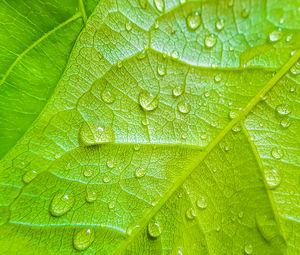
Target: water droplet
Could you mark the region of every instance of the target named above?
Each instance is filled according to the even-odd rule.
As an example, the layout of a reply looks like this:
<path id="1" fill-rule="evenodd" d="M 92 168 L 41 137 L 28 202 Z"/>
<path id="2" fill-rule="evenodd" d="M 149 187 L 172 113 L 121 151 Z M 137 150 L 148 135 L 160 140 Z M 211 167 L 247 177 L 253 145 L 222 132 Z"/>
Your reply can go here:
<path id="1" fill-rule="evenodd" d="M 220 82 L 222 78 L 221 74 L 217 74 L 215 77 L 215 81 L 218 82 Z"/>
<path id="2" fill-rule="evenodd" d="M 277 106 L 276 109 L 277 112 L 282 115 L 288 115 L 291 111 L 291 109 L 289 105 L 287 104 L 281 104 Z"/>
<path id="3" fill-rule="evenodd" d="M 110 104 L 114 102 L 115 101 L 115 97 L 111 93 L 109 90 L 105 90 L 101 93 L 101 97 L 104 102 Z"/>
<path id="4" fill-rule="evenodd" d="M 271 42 L 275 42 L 280 40 L 281 39 L 283 35 L 282 31 L 278 30 L 276 30 L 272 31 L 269 35 L 269 38 Z"/>
<path id="5" fill-rule="evenodd" d="M 127 21 L 125 24 L 125 28 L 128 32 L 129 31 L 132 29 L 132 25 L 131 21 Z"/>
<path id="6" fill-rule="evenodd" d="M 186 214 L 185 214 L 187 219 L 191 220 L 194 219 L 195 215 L 196 217 L 196 212 L 193 208 L 189 208 L 188 210 L 187 208 Z"/>
<path id="7" fill-rule="evenodd" d="M 241 125 L 239 124 L 237 124 L 233 126 L 232 131 L 237 132 L 241 131 Z"/>
<path id="8" fill-rule="evenodd" d="M 224 30 L 223 29 L 225 24 L 225 20 L 223 19 L 218 19 L 216 22 L 215 26 L 218 31 Z"/>
<path id="9" fill-rule="evenodd" d="M 219 225 L 216 227 L 216 231 L 219 232 L 221 228 Z"/>
<path id="10" fill-rule="evenodd" d="M 288 128 L 289 127 L 291 123 L 289 118 L 283 118 L 280 123 L 283 128 Z"/>
<path id="11" fill-rule="evenodd" d="M 187 139 L 187 134 L 185 133 L 183 133 L 181 137 L 183 138 L 181 139 Z"/>
<path id="12" fill-rule="evenodd" d="M 140 146 L 141 148 L 140 144 L 135 144 L 134 147 L 135 152 L 136 151 L 140 150 Z"/>
<path id="13" fill-rule="evenodd" d="M 249 245 L 245 245 L 244 249 L 245 253 L 249 255 L 252 254 L 253 250 L 253 248 L 251 244 L 247 244 Z"/>
<path id="14" fill-rule="evenodd" d="M 145 176 L 146 172 L 146 171 L 143 167 L 139 167 L 137 168 L 136 168 L 135 172 L 135 176 L 138 178 L 140 178 L 144 176 Z"/>
<path id="15" fill-rule="evenodd" d="M 224 145 L 224 151 L 227 152 L 230 150 L 230 147 L 226 145 L 225 147 Z"/>
<path id="16" fill-rule="evenodd" d="M 115 206 L 116 202 L 115 201 L 111 201 L 110 203 L 109 201 L 108 207 L 109 209 L 113 209 Z"/>
<path id="17" fill-rule="evenodd" d="M 239 212 L 238 216 L 239 218 L 243 218 L 244 214 L 244 212 L 242 211 L 240 212 Z"/>
<path id="18" fill-rule="evenodd" d="M 110 182 L 111 180 L 110 176 L 104 176 L 103 178 L 103 182 L 106 183 Z"/>
<path id="19" fill-rule="evenodd" d="M 89 246 L 90 247 L 93 242 L 95 238 L 95 235 L 93 230 L 89 228 L 90 229 L 83 229 L 76 233 L 73 239 L 73 242 L 74 248 L 80 251 L 86 250 Z"/>
<path id="20" fill-rule="evenodd" d="M 86 201 L 90 203 L 95 201 L 97 198 L 97 193 L 94 191 L 88 191 L 86 194 Z"/>
<path id="21" fill-rule="evenodd" d="M 120 68 L 124 65 L 122 63 L 119 59 L 117 62 L 117 67 Z"/>
<path id="22" fill-rule="evenodd" d="M 202 197 L 196 201 L 196 203 L 197 207 L 201 209 L 205 209 L 207 206 L 207 202 L 205 198 L 206 197 Z"/>
<path id="23" fill-rule="evenodd" d="M 280 159 L 282 158 L 284 154 L 282 149 L 278 148 L 273 148 L 271 152 L 271 156 L 272 155 L 274 159 Z"/>
<path id="24" fill-rule="evenodd" d="M 233 119 L 238 117 L 239 115 L 238 111 L 234 110 L 231 110 L 229 114 L 230 119 Z"/>
<path id="25" fill-rule="evenodd" d="M 270 169 L 265 169 L 264 173 L 265 173 L 266 182 L 269 189 L 274 189 L 280 185 L 281 179 L 279 174 L 277 170 L 269 168 Z"/>
<path id="26" fill-rule="evenodd" d="M 73 196 L 71 195 L 66 194 L 62 193 L 57 193 L 53 198 L 50 204 L 50 213 L 54 216 L 61 216 L 70 211 L 74 204 L 75 200 Z"/>
<path id="27" fill-rule="evenodd" d="M 27 172 L 23 175 L 23 182 L 27 184 L 31 182 L 35 177 L 36 179 L 37 173 L 35 170 L 31 170 Z"/>
<path id="28" fill-rule="evenodd" d="M 156 7 L 158 11 L 163 12 L 165 7 L 165 5 L 164 0 L 154 0 L 155 7 Z"/>
<path id="29" fill-rule="evenodd" d="M 176 86 L 178 87 L 174 87 L 172 91 L 174 96 L 177 97 L 183 94 L 184 89 L 180 86 Z"/>
<path id="30" fill-rule="evenodd" d="M 157 29 L 159 28 L 159 21 L 157 19 L 154 23 L 154 28 Z"/>
<path id="31" fill-rule="evenodd" d="M 191 108 L 190 104 L 186 102 L 182 101 L 178 103 L 178 108 L 179 112 L 186 114 L 190 112 Z"/>
<path id="32" fill-rule="evenodd" d="M 147 8 L 148 0 L 139 0 L 139 3 L 142 9 L 146 9 Z"/>
<path id="33" fill-rule="evenodd" d="M 142 119 L 142 124 L 145 126 L 149 125 L 149 120 L 148 119 L 144 119 L 143 121 Z"/>
<path id="34" fill-rule="evenodd" d="M 243 9 L 241 13 L 241 17 L 246 19 L 247 18 L 248 18 L 250 14 L 250 10 L 246 8 L 244 9 Z"/>
<path id="35" fill-rule="evenodd" d="M 113 159 L 111 159 L 107 160 L 107 164 L 106 162 L 108 168 L 114 168 L 115 164 Z"/>
<path id="36" fill-rule="evenodd" d="M 159 223 L 155 222 L 150 222 L 148 225 L 147 230 L 148 228 L 148 233 L 152 238 L 156 238 L 160 236 L 162 232 L 162 229 Z"/>
<path id="37" fill-rule="evenodd" d="M 298 63 L 294 65 L 290 68 L 290 72 L 294 75 L 298 75 L 300 72 L 300 66 Z"/>
<path id="38" fill-rule="evenodd" d="M 115 141 L 115 135 L 113 129 L 112 129 L 108 127 L 102 126 L 98 124 L 93 122 L 88 122 L 90 123 L 84 123 L 81 128 L 79 133 L 80 139 L 85 146 L 96 145 L 96 144 L 107 143 L 111 143 Z"/>
<path id="39" fill-rule="evenodd" d="M 161 64 L 159 64 L 157 68 L 157 71 L 160 76 L 164 76 L 166 73 L 166 69 L 165 65 Z"/>
<path id="40" fill-rule="evenodd" d="M 196 12 L 194 12 L 187 16 L 186 22 L 189 29 L 194 30 L 195 30 L 199 27 L 201 23 L 201 19 L 200 14 L 197 10 Z"/>
<path id="41" fill-rule="evenodd" d="M 83 174 L 85 177 L 89 177 L 93 175 L 93 171 L 91 169 L 86 168 L 86 170 L 85 168 Z"/>
<path id="42" fill-rule="evenodd" d="M 179 56 L 178 52 L 174 50 L 171 54 L 172 59 L 177 60 Z"/>
<path id="43" fill-rule="evenodd" d="M 139 96 L 139 102 L 142 108 L 146 111 L 151 111 L 157 108 L 158 106 L 159 101 L 158 100 L 154 95 L 146 91 L 142 91 Z"/>
<path id="44" fill-rule="evenodd" d="M 214 47 L 217 41 L 217 37 L 216 37 L 213 35 L 208 35 L 210 36 L 206 36 L 205 40 L 204 43 L 205 41 L 205 45 L 207 48 L 211 48 Z"/>

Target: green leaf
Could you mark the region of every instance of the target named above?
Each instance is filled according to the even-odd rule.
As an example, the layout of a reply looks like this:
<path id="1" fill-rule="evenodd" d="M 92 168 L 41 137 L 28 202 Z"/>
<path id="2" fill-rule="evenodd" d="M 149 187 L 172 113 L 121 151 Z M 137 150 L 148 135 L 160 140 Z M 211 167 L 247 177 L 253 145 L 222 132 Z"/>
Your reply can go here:
<path id="1" fill-rule="evenodd" d="M 1 60 L 2 94 L 1 101 L 1 141 L 5 155 L 0 162 L 0 251 L 5 254 L 71 254 L 79 252 L 86 254 L 298 254 L 300 250 L 300 198 L 299 181 L 300 149 L 299 114 L 300 52 L 299 9 L 295 1 L 187 1 L 103 0 L 98 3 L 92 14 L 93 2 L 79 3 L 80 14 L 72 1 L 49 1 L 47 8 L 42 3 L 12 4 L 5 1 L 0 4 L 0 13 L 7 21 L 0 24 L 0 34 L 5 36 L 0 45 L 1 54 L 8 57 Z M 81 18 L 85 12 L 89 16 L 81 32 Z M 31 26 L 41 29 L 30 33 Z M 19 58 L 14 57 L 18 48 Z M 29 27 L 21 29 L 23 23 Z M 10 23 L 11 17 L 18 17 Z"/>

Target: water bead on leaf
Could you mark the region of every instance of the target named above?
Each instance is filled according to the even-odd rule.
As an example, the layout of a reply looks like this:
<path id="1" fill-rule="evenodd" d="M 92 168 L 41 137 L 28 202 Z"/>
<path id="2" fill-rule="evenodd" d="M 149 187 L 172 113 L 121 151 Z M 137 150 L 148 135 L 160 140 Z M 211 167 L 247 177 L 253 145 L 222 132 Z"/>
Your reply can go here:
<path id="1" fill-rule="evenodd" d="M 70 211 L 74 204 L 75 200 L 73 196 L 69 194 L 61 193 L 57 193 L 53 198 L 50 204 L 50 213 L 54 216 L 61 216 Z"/>
<path id="2" fill-rule="evenodd" d="M 104 90 L 103 92 L 102 90 L 101 96 L 102 100 L 106 103 L 110 104 L 114 102 L 115 100 L 115 98 L 113 94 L 108 90 Z"/>
<path id="3" fill-rule="evenodd" d="M 269 34 L 269 38 L 271 42 L 275 42 L 279 41 L 282 37 L 283 36 L 283 32 L 280 30 L 275 30 L 273 31 Z"/>
<path id="4" fill-rule="evenodd" d="M 141 91 L 139 95 L 139 103 L 144 110 L 146 111 L 150 111 L 155 110 L 158 106 L 159 101 L 158 100 L 154 95 L 146 91 Z"/>
<path id="5" fill-rule="evenodd" d="M 184 113 L 182 114 L 186 114 L 190 112 L 191 108 L 190 104 L 186 102 L 182 101 L 178 103 L 178 108 L 179 112 Z"/>
<path id="6" fill-rule="evenodd" d="M 218 31 L 224 30 L 223 29 L 225 25 L 225 20 L 223 19 L 218 19 L 216 22 L 215 26 L 217 30 Z"/>
<path id="7" fill-rule="evenodd" d="M 30 183 L 35 177 L 36 179 L 37 173 L 35 170 L 31 170 L 27 172 L 23 175 L 23 182 L 27 184 L 28 183 Z"/>
<path id="8" fill-rule="evenodd" d="M 164 0 L 154 0 L 154 2 L 155 6 L 158 11 L 163 12 L 165 7 L 165 5 Z"/>
<path id="9" fill-rule="evenodd" d="M 196 30 L 200 25 L 201 24 L 201 20 L 200 13 L 197 11 L 192 13 L 187 16 L 186 21 L 188 28 L 192 30 Z"/>
<path id="10" fill-rule="evenodd" d="M 216 37 L 213 35 L 208 35 L 207 37 L 206 35 L 205 42 L 204 40 L 205 45 L 207 48 L 211 48 L 214 47 L 217 41 L 217 37 Z"/>
<path id="11" fill-rule="evenodd" d="M 147 230 L 148 228 L 148 234 L 153 238 L 157 238 L 161 235 L 162 229 L 160 224 L 156 222 L 152 222 L 152 220 L 148 225 Z"/>
<path id="12" fill-rule="evenodd" d="M 281 115 L 288 115 L 291 111 L 291 107 L 287 104 L 281 104 L 276 107 L 276 111 Z"/>
<path id="13" fill-rule="evenodd" d="M 90 203 L 95 201 L 97 198 L 97 193 L 94 191 L 88 191 L 86 194 L 86 201 Z"/>
<path id="14" fill-rule="evenodd" d="M 265 175 L 266 182 L 269 189 L 274 189 L 279 186 L 280 182 L 281 182 L 281 178 L 277 170 L 270 168 L 269 168 L 264 171 Z"/>
<path id="15" fill-rule="evenodd" d="M 180 86 L 175 86 L 177 87 L 174 87 L 172 91 L 174 96 L 177 97 L 183 94 L 184 89 Z"/>
<path id="16" fill-rule="evenodd" d="M 74 235 L 73 242 L 74 248 L 80 251 L 86 250 L 89 246 L 90 247 L 93 242 L 95 238 L 95 235 L 93 230 L 89 228 L 90 229 L 83 229 L 78 232 Z"/>
<path id="17" fill-rule="evenodd" d="M 284 153 L 282 149 L 278 148 L 273 148 L 271 151 L 271 155 L 272 155 L 274 159 L 281 159 L 283 157 Z"/>
<path id="18" fill-rule="evenodd" d="M 250 13 L 250 10 L 246 8 L 242 10 L 241 13 L 241 17 L 245 19 L 249 17 Z"/>
<path id="19" fill-rule="evenodd" d="M 136 168 L 135 172 L 135 176 L 138 178 L 140 178 L 144 176 L 145 176 L 146 172 L 146 171 L 143 167 L 139 167 L 137 168 Z"/>

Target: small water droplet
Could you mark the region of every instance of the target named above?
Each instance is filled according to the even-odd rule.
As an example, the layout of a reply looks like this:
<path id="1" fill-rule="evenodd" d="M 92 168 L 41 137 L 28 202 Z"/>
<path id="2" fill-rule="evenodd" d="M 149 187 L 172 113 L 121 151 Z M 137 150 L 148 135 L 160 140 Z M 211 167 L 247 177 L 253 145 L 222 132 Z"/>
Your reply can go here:
<path id="1" fill-rule="evenodd" d="M 222 78 L 221 74 L 217 74 L 215 77 L 215 81 L 218 82 L 220 82 Z"/>
<path id="2" fill-rule="evenodd" d="M 81 128 L 80 131 L 79 136 L 82 143 L 86 146 L 94 145 L 104 143 L 110 143 L 115 142 L 115 135 L 113 129 L 112 129 L 108 127 L 102 126 L 98 124 L 93 122 L 88 122 L 90 123 L 84 123 Z"/>
<path id="3" fill-rule="evenodd" d="M 218 19 L 216 22 L 215 26 L 218 31 L 224 30 L 223 29 L 225 25 L 225 20 L 223 19 Z"/>
<path id="4" fill-rule="evenodd" d="M 117 63 L 117 67 L 120 68 L 123 66 L 122 61 L 118 60 Z"/>
<path id="5" fill-rule="evenodd" d="M 290 68 L 290 72 L 294 75 L 296 75 L 300 74 L 300 66 L 298 63 L 294 65 Z"/>
<path id="6" fill-rule="evenodd" d="M 230 150 L 230 147 L 226 145 L 225 147 L 224 145 L 224 151 L 227 152 Z"/>
<path id="7" fill-rule="evenodd" d="M 201 209 L 205 209 L 207 206 L 207 202 L 205 198 L 206 197 L 203 197 L 199 198 L 196 202 L 197 207 Z"/>
<path id="8" fill-rule="evenodd" d="M 106 183 L 110 182 L 111 180 L 110 176 L 104 176 L 103 178 L 103 182 Z"/>
<path id="9" fill-rule="evenodd" d="M 107 160 L 107 164 L 106 162 L 108 168 L 114 168 L 115 164 L 113 159 L 111 159 Z"/>
<path id="10" fill-rule="evenodd" d="M 155 7 L 156 7 L 158 11 L 163 12 L 165 7 L 165 5 L 164 0 L 154 0 Z"/>
<path id="11" fill-rule="evenodd" d="M 239 212 L 238 216 L 239 218 L 243 218 L 244 214 L 244 212 L 242 211 L 240 212 Z"/>
<path id="12" fill-rule="evenodd" d="M 94 191 L 88 191 L 86 194 L 86 201 L 90 203 L 94 202 L 97 198 L 97 193 Z"/>
<path id="13" fill-rule="evenodd" d="M 142 9 L 146 9 L 147 8 L 148 0 L 139 0 L 139 3 Z"/>
<path id="14" fill-rule="evenodd" d="M 253 250 L 253 248 L 251 244 L 247 244 L 249 245 L 245 245 L 244 249 L 245 253 L 249 255 L 252 254 Z"/>
<path id="15" fill-rule="evenodd" d="M 277 112 L 282 115 L 288 115 L 291 111 L 291 107 L 287 104 L 281 104 L 277 106 L 276 109 Z"/>
<path id="16" fill-rule="evenodd" d="M 125 24 L 125 28 L 128 32 L 129 31 L 132 29 L 132 22 L 131 21 L 127 21 Z"/>
<path id="17" fill-rule="evenodd" d="M 93 175 L 93 171 L 91 169 L 86 168 L 86 170 L 85 168 L 83 174 L 85 177 L 89 177 Z"/>
<path id="18" fill-rule="evenodd" d="M 166 69 L 165 65 L 161 64 L 159 64 L 157 68 L 157 71 L 160 76 L 164 76 L 166 73 Z"/>
<path id="19" fill-rule="evenodd" d="M 196 212 L 193 208 L 189 208 L 188 210 L 187 208 L 186 214 L 185 214 L 187 219 L 191 220 L 194 219 L 195 215 L 196 217 Z"/>
<path id="20" fill-rule="evenodd" d="M 172 91 L 174 96 L 177 97 L 183 94 L 184 89 L 180 86 L 175 86 L 177 87 L 174 87 Z"/>
<path id="21" fill-rule="evenodd" d="M 37 173 L 35 170 L 31 170 L 27 172 L 23 175 L 23 182 L 27 184 L 31 182 L 35 177 L 36 179 Z"/>
<path id="22" fill-rule="evenodd" d="M 279 175 L 278 171 L 274 169 L 268 168 L 269 169 L 265 169 L 264 173 L 265 173 L 266 182 L 269 189 L 274 189 L 279 186 L 279 185 L 281 181 L 280 175 Z"/>
<path id="23" fill-rule="evenodd" d="M 53 198 L 50 204 L 50 213 L 54 216 L 61 216 L 70 211 L 74 204 L 75 200 L 73 196 L 69 194 L 61 193 L 57 193 Z"/>
<path id="24" fill-rule="evenodd" d="M 207 48 L 211 48 L 214 47 L 217 41 L 217 37 L 216 37 L 213 35 L 208 35 L 210 36 L 206 36 L 205 40 L 204 43 L 205 41 L 205 45 Z"/>
<path id="25" fill-rule="evenodd" d="M 138 178 L 144 177 L 146 173 L 146 171 L 143 167 L 139 167 L 137 168 L 136 168 L 135 172 L 135 176 Z"/>
<path id="26" fill-rule="evenodd" d="M 241 17 L 245 19 L 249 17 L 250 13 L 250 10 L 246 8 L 244 9 L 243 9 L 241 13 Z"/>
<path id="27" fill-rule="evenodd" d="M 285 117 L 287 118 L 283 118 L 280 123 L 283 128 L 288 128 L 289 127 L 291 123 L 289 118 Z"/>
<path id="28" fill-rule="evenodd" d="M 239 124 L 237 124 L 233 126 L 232 131 L 237 132 L 241 131 L 241 125 Z"/>
<path id="29" fill-rule="evenodd" d="M 291 34 L 286 37 L 286 42 L 290 42 L 292 40 L 293 36 L 293 34 Z"/>
<path id="30" fill-rule="evenodd" d="M 80 251 L 86 250 L 89 246 L 90 247 L 93 242 L 95 238 L 95 235 L 93 230 L 89 228 L 90 229 L 83 229 L 76 233 L 73 239 L 73 242 L 74 248 Z"/>
<path id="31" fill-rule="evenodd" d="M 221 228 L 219 225 L 216 227 L 216 231 L 219 232 Z"/>
<path id="32" fill-rule="evenodd" d="M 108 207 L 109 209 L 113 209 L 115 206 L 116 202 L 115 201 L 111 201 L 110 203 L 109 201 Z"/>
<path id="33" fill-rule="evenodd" d="M 149 125 L 149 120 L 147 119 L 143 119 L 142 122 L 143 125 L 145 126 Z"/>
<path id="34" fill-rule="evenodd" d="M 273 31 L 269 34 L 269 38 L 271 42 L 275 42 L 280 40 L 282 38 L 283 34 L 284 33 L 280 30 L 275 30 Z"/>
<path id="35" fill-rule="evenodd" d="M 140 146 L 141 148 L 140 144 L 135 144 L 134 147 L 135 152 L 136 151 L 140 150 Z"/>
<path id="36" fill-rule="evenodd" d="M 142 108 L 146 111 L 150 111 L 155 110 L 158 106 L 159 100 L 152 94 L 146 91 L 142 91 L 139 96 L 139 102 Z"/>
<path id="37" fill-rule="evenodd" d="M 187 139 L 187 134 L 185 133 L 183 133 L 181 137 L 183 138 L 181 139 Z"/>
<path id="38" fill-rule="evenodd" d="M 152 238 L 156 238 L 160 236 L 162 232 L 162 228 L 159 223 L 155 222 L 150 222 L 148 225 L 147 230 L 148 228 L 148 233 Z"/>
<path id="39" fill-rule="evenodd" d="M 174 50 L 171 54 L 172 59 L 177 60 L 179 57 L 179 53 L 178 52 Z"/>
<path id="40" fill-rule="evenodd" d="M 272 155 L 274 159 L 281 159 L 283 157 L 284 153 L 282 149 L 278 148 L 273 148 L 271 152 L 271 156 Z"/>
<path id="41" fill-rule="evenodd" d="M 157 19 L 154 23 L 154 28 L 157 29 L 159 28 L 159 21 Z"/>
<path id="42" fill-rule="evenodd" d="M 179 112 L 186 114 L 190 112 L 191 108 L 190 104 L 186 102 L 182 101 L 178 103 L 178 108 Z"/>
<path id="43" fill-rule="evenodd" d="M 197 10 L 196 12 L 194 12 L 188 15 L 186 21 L 188 28 L 192 30 L 196 30 L 200 25 L 201 23 L 201 19 L 200 14 Z"/>
<path id="44" fill-rule="evenodd" d="M 238 111 L 236 110 L 231 110 L 229 114 L 230 119 L 233 119 L 238 117 L 239 115 Z"/>

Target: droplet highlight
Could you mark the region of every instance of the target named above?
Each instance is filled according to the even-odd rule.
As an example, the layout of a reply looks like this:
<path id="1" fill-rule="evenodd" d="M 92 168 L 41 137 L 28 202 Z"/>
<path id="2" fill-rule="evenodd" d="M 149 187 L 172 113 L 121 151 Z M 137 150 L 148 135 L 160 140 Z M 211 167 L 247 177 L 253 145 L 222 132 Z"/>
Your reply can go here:
<path id="1" fill-rule="evenodd" d="M 23 182 L 26 184 L 30 183 L 33 179 L 37 177 L 37 172 L 35 170 L 31 170 L 27 172 L 23 175 Z"/>

